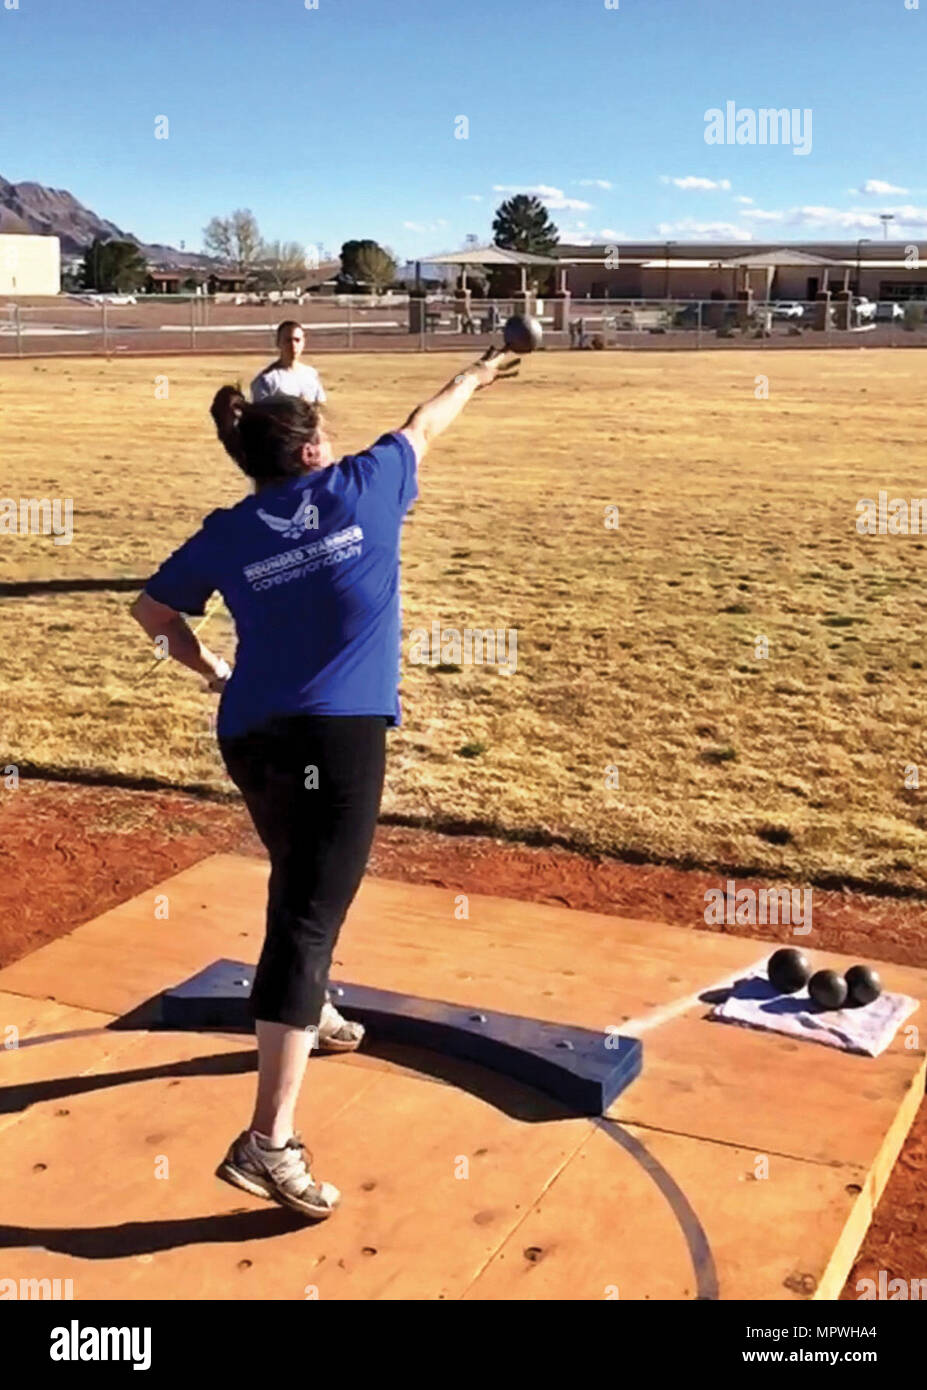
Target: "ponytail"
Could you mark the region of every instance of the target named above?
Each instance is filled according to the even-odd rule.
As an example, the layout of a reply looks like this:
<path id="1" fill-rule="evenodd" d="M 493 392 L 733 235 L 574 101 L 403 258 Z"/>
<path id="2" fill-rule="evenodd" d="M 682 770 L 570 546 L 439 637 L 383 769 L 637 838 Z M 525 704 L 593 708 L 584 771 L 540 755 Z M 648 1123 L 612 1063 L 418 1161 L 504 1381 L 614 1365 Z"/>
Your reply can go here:
<path id="1" fill-rule="evenodd" d="M 218 436 L 227 452 L 239 466 L 244 467 L 245 455 L 239 427 L 242 414 L 247 403 L 239 385 L 233 386 L 224 386 L 217 393 L 210 408 L 210 413 L 216 426 Z"/>
<path id="2" fill-rule="evenodd" d="M 239 386 L 226 385 L 215 394 L 210 410 L 219 438 L 228 454 L 249 477 L 259 483 L 276 481 L 306 473 L 306 466 L 301 460 L 304 445 L 316 443 L 323 418 L 319 407 L 300 398 L 280 397 L 249 405 Z"/>

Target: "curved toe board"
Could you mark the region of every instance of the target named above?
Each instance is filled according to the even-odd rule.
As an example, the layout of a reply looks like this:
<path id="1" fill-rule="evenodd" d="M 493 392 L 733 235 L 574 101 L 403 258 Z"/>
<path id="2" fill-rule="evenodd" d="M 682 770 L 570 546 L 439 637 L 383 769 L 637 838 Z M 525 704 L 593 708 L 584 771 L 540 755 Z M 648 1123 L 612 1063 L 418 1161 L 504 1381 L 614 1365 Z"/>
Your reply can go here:
<path id="1" fill-rule="evenodd" d="M 642 1070 L 642 1044 L 638 1039 L 597 1031 L 357 985 L 331 983 L 331 993 L 339 1009 L 363 1024 L 372 1038 L 416 1046 L 481 1065 L 539 1089 L 580 1115 L 601 1115 Z M 223 958 L 161 996 L 161 1021 L 171 1028 L 250 1028 L 248 1000 L 255 967 Z"/>

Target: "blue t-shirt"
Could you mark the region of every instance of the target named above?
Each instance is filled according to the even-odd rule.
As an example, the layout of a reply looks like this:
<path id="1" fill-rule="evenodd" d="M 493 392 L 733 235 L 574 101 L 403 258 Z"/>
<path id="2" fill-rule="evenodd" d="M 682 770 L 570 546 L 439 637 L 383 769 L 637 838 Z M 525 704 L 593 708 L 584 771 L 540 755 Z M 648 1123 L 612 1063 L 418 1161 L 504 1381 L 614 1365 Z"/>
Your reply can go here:
<path id="1" fill-rule="evenodd" d="M 186 614 L 202 614 L 212 592 L 219 590 L 236 624 L 238 643 L 234 669 L 220 701 L 217 728 L 219 738 L 231 738 L 253 730 L 272 717 L 303 713 L 331 715 L 386 715 L 391 725 L 400 722 L 398 687 L 401 647 L 399 561 L 401 521 L 418 494 L 415 452 L 405 435 L 393 433 L 382 436 L 372 448 L 322 469 L 276 483 L 226 509 L 218 509 L 207 516 L 200 531 L 178 548 L 147 583 L 145 591 L 155 600 Z"/>

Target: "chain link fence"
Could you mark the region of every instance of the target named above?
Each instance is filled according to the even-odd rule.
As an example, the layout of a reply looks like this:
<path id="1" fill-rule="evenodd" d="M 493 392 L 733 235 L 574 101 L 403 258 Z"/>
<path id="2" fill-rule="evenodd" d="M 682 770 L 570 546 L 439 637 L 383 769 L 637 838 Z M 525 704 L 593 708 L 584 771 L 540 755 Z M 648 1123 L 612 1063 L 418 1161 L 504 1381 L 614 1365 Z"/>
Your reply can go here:
<path id="1" fill-rule="evenodd" d="M 288 318 L 299 320 L 307 334 L 306 356 L 326 351 L 480 349 L 501 341 L 501 326 L 520 306 L 519 300 L 387 294 L 380 296 L 305 296 L 294 301 L 257 301 L 255 296 L 71 296 L 0 304 L 0 357 L 235 352 L 275 354 L 277 324 Z M 927 300 L 875 303 L 856 300 L 755 302 L 715 300 L 599 300 L 539 299 L 534 309 L 543 324 L 546 348 L 583 350 L 833 346 L 927 346 Z"/>

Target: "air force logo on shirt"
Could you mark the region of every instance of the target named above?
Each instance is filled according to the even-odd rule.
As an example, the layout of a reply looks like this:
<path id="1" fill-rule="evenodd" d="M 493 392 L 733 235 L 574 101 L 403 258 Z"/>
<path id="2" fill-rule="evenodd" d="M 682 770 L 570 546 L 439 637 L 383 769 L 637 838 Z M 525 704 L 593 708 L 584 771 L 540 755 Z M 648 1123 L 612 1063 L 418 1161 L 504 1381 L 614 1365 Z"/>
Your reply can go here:
<path id="1" fill-rule="evenodd" d="M 256 513 L 265 524 L 282 535 L 285 539 L 292 540 L 299 539 L 304 530 L 318 530 L 318 508 L 305 498 L 292 518 L 279 518 L 259 508 Z"/>
<path id="2" fill-rule="evenodd" d="M 244 567 L 242 572 L 253 591 L 260 592 L 314 574 L 318 571 L 340 565 L 361 556 L 364 536 L 362 528 L 356 523 L 338 532 L 327 535 L 311 543 L 272 556 Z"/>

